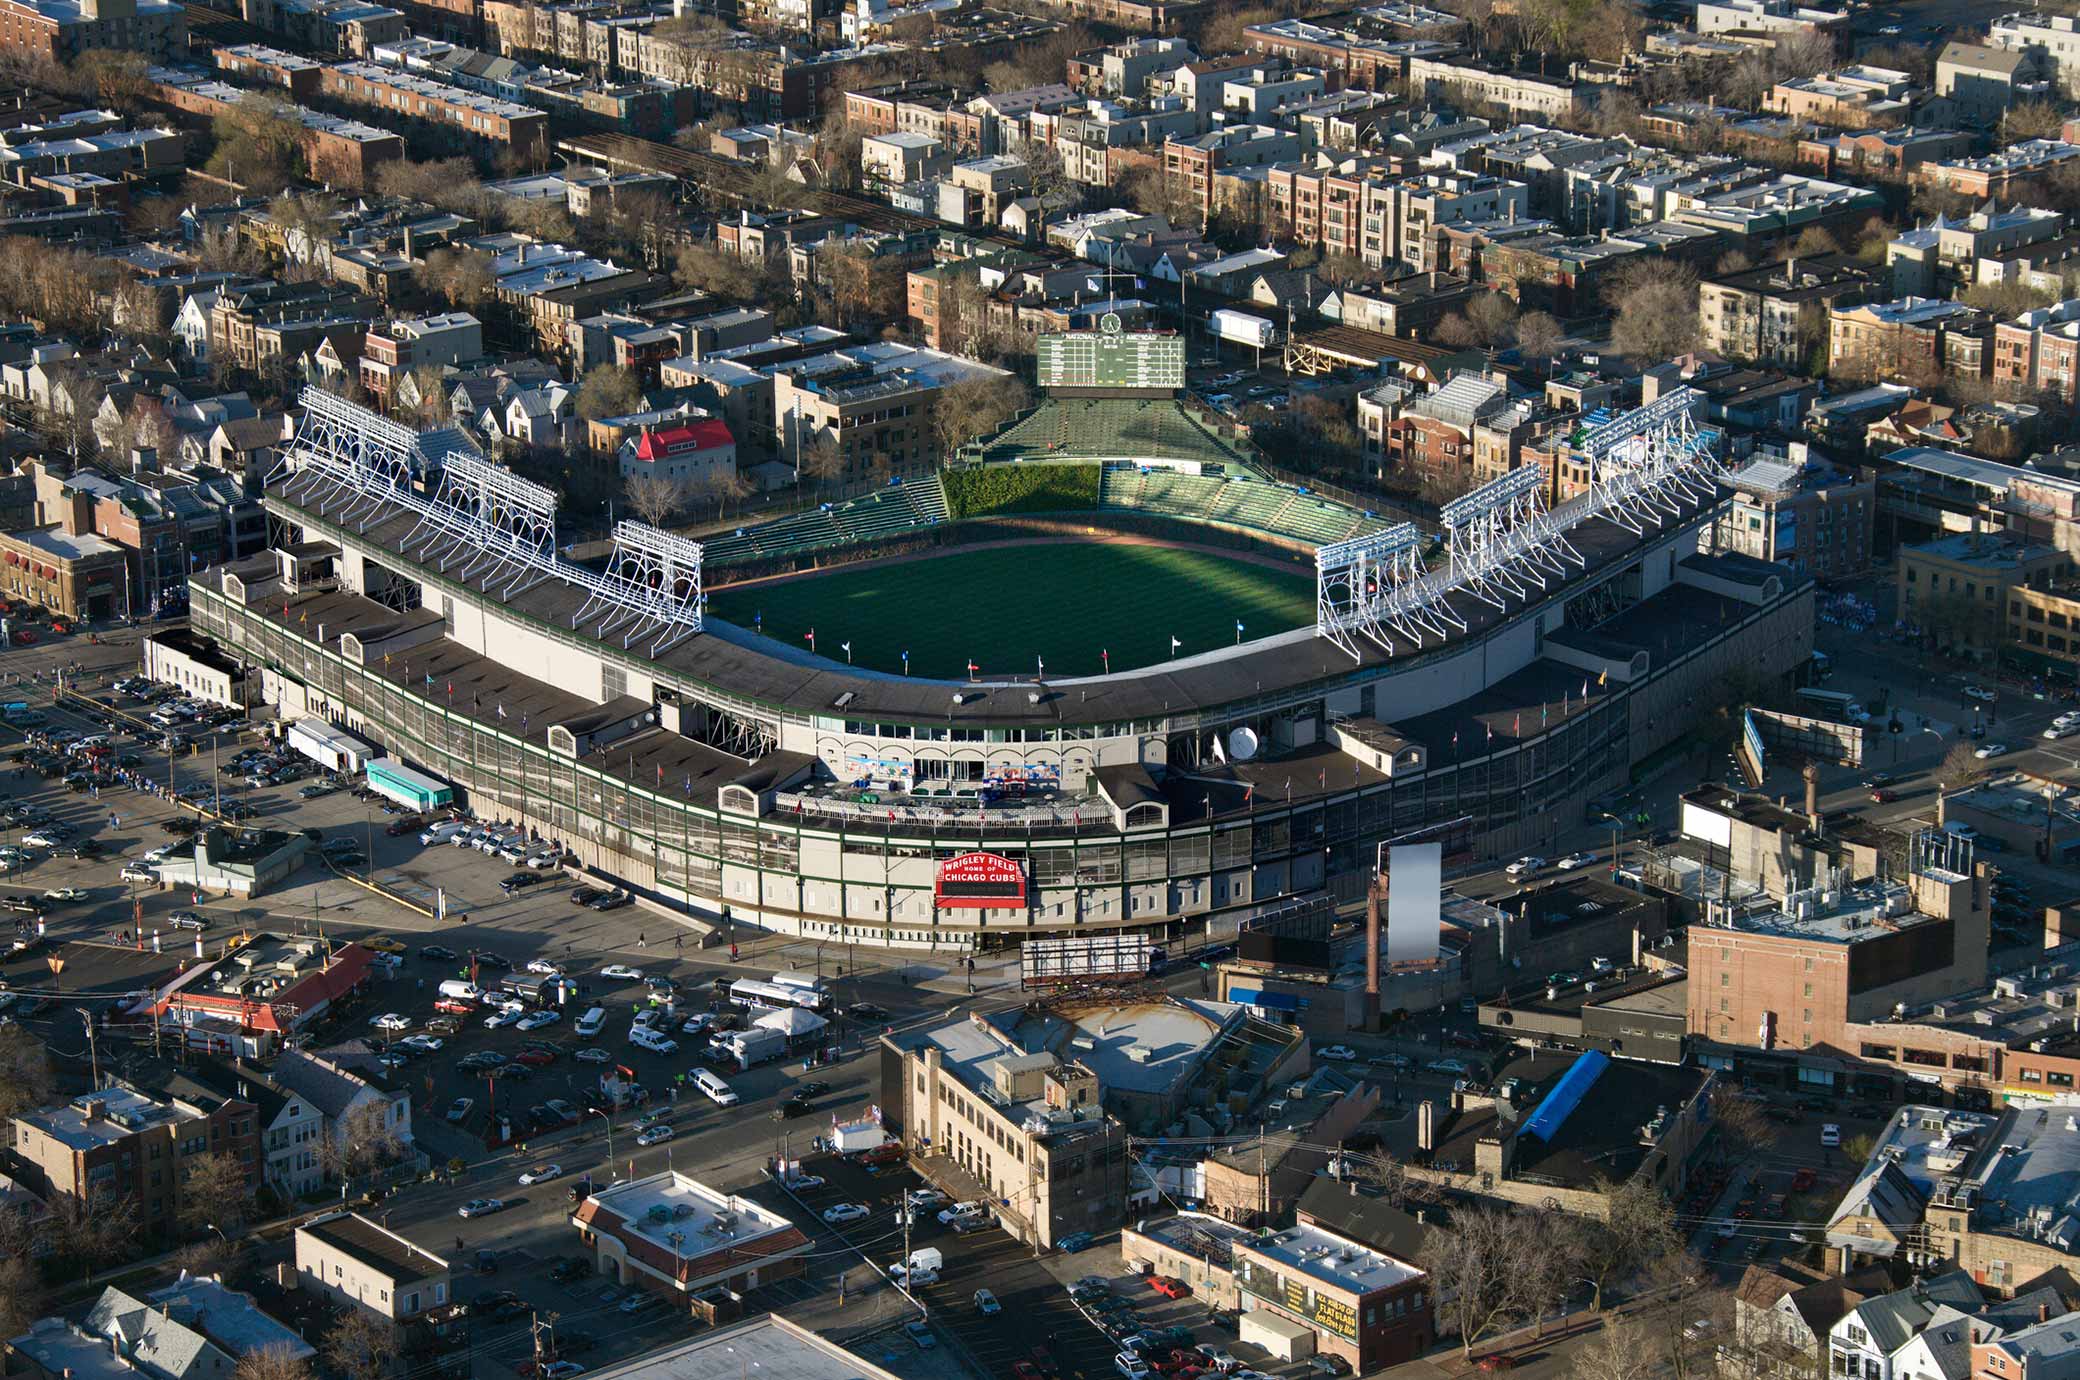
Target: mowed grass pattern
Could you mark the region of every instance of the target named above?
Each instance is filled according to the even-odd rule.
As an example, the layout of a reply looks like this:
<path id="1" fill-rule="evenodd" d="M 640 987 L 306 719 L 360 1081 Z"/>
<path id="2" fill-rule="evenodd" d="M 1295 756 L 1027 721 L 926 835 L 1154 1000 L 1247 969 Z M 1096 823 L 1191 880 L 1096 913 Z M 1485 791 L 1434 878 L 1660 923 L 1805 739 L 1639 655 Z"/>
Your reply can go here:
<path id="1" fill-rule="evenodd" d="M 1248 641 L 1313 622 L 1314 579 L 1199 551 L 1132 544 L 1061 543 L 954 552 L 928 559 L 846 568 L 711 595 L 712 614 L 749 630 L 761 616 L 764 635 L 801 647 L 813 628 L 818 653 L 842 663 L 848 638 L 854 665 L 901 674 L 905 648 L 912 676 L 960 679 L 971 657 L 988 676 L 1032 675 L 1041 657 L 1051 678 L 1101 674 L 1106 650 L 1114 673 L 1168 660 L 1172 635 L 1181 640 L 1180 657 L 1232 645 L 1238 619 Z"/>

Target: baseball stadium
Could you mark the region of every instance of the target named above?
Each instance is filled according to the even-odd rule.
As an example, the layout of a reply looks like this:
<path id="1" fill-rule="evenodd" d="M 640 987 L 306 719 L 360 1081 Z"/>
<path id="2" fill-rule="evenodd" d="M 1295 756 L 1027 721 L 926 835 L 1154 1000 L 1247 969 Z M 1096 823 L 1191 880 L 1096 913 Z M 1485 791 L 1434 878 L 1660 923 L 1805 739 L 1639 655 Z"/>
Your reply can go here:
<path id="1" fill-rule="evenodd" d="M 1696 396 L 1681 392 L 1631 412 L 1585 417 L 1575 440 L 1587 480 L 1562 499 L 1537 467 L 1502 474 L 1421 526 L 1272 479 L 1234 432 L 1184 403 L 1180 343 L 1111 329 L 1042 341 L 1039 404 L 920 478 L 701 541 L 622 522 L 604 560 L 578 563 L 558 547 L 555 496 L 484 460 L 454 431 L 416 432 L 320 392 L 265 494 L 282 539 L 274 550 L 191 577 L 193 622 L 221 651 L 258 670 L 261 696 L 286 720 L 313 719 L 358 734 L 486 819 L 522 824 L 702 932 L 744 924 L 816 940 L 961 953 L 1015 946 L 1026 936 L 1133 930 L 1159 940 L 1223 934 L 1290 897 L 1356 899 L 1384 841 L 1439 841 L 1450 864 L 1545 846 L 1644 761 L 1690 732 L 1731 674 L 1789 675 L 1810 653 L 1812 582 L 1786 568 L 1712 550 L 1720 474 Z"/>

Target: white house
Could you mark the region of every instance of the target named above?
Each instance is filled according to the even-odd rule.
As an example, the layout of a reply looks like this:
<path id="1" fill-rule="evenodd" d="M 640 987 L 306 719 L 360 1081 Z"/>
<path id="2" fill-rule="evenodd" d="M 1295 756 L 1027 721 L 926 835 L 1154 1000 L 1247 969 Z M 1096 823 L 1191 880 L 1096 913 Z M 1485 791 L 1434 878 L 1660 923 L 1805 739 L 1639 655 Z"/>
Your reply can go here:
<path id="1" fill-rule="evenodd" d="M 184 359 L 196 365 L 205 365 L 210 361 L 210 314 L 221 292 L 213 288 L 192 292 L 185 300 L 176 315 L 171 328 L 177 353 Z"/>

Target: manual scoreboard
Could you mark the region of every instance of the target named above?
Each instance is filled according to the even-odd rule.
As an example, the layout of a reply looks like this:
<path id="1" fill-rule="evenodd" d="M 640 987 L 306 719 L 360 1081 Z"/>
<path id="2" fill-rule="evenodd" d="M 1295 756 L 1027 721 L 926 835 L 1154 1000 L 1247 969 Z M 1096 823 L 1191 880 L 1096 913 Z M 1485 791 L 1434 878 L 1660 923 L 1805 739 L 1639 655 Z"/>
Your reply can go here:
<path id="1" fill-rule="evenodd" d="M 1083 388 L 1176 391 L 1186 386 L 1186 350 L 1183 336 L 1123 331 L 1117 315 L 1106 313 L 1097 332 L 1047 333 L 1037 337 L 1037 381 L 1043 389 Z"/>

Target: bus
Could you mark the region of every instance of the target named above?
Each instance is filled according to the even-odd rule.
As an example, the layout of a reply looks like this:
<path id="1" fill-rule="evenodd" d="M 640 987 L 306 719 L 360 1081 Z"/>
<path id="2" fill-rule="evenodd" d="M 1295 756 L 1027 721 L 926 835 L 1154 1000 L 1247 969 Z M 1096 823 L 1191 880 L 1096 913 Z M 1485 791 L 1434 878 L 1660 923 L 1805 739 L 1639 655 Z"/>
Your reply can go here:
<path id="1" fill-rule="evenodd" d="M 764 1012 L 787 1009 L 817 1010 L 825 1001 L 822 994 L 750 979 L 742 979 L 730 983 L 729 998 L 733 1004 L 744 1010 Z"/>
<path id="2" fill-rule="evenodd" d="M 814 1009 L 820 1010 L 829 1005 L 829 996 L 823 986 L 821 979 L 809 974 L 790 971 L 783 971 L 774 973 L 769 981 L 771 985 L 795 989 L 816 999 Z"/>
<path id="3" fill-rule="evenodd" d="M 1862 724 L 1869 722 L 1871 716 L 1853 696 L 1843 692 L 1807 687 L 1795 690 L 1795 696 L 1808 711 L 1841 722 Z"/>

